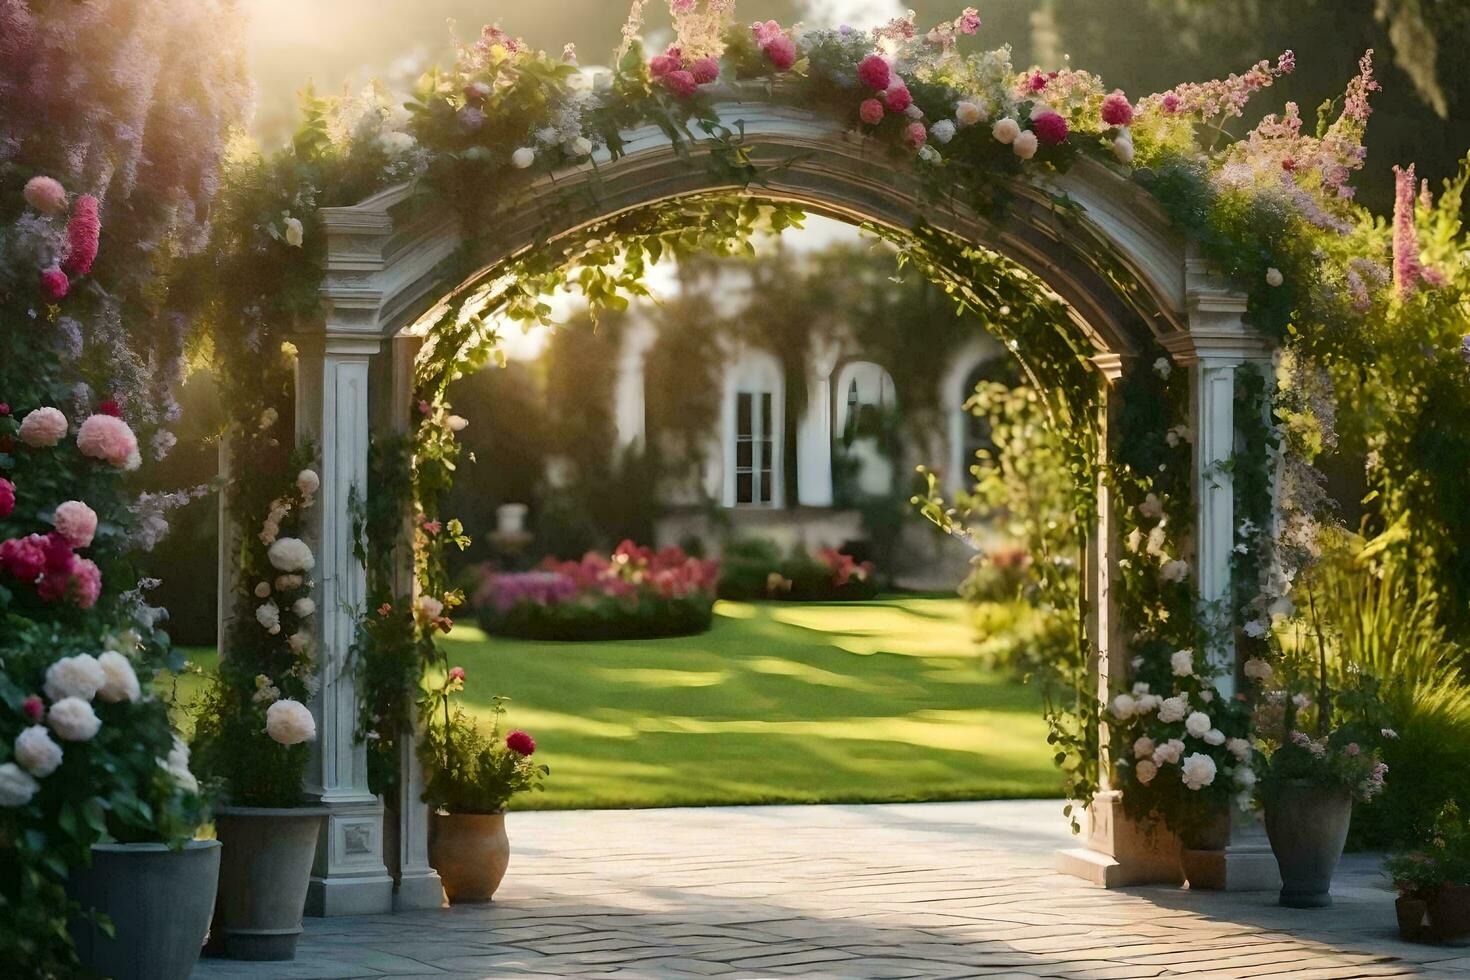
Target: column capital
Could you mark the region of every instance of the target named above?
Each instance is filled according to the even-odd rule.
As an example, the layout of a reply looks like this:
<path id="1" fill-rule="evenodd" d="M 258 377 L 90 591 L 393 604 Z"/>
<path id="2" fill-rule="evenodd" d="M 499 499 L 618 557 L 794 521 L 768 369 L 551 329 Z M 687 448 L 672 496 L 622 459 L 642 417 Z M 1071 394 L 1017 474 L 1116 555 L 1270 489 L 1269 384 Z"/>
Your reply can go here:
<path id="1" fill-rule="evenodd" d="M 381 340 L 377 335 L 333 330 L 297 332 L 290 338 L 300 354 L 307 356 L 341 355 L 367 358 L 381 351 Z"/>
<path id="2" fill-rule="evenodd" d="M 1174 358 L 1179 365 L 1187 367 L 1197 363 L 1207 367 L 1233 366 L 1248 362 L 1270 362 L 1274 353 L 1274 348 L 1269 339 L 1237 319 L 1233 322 L 1207 321 L 1193 324 L 1187 333 L 1176 333 L 1160 338 L 1160 343 Z"/>
<path id="3" fill-rule="evenodd" d="M 1091 361 L 1109 382 L 1116 382 L 1123 376 L 1131 356 L 1109 351 L 1096 354 L 1091 357 Z"/>

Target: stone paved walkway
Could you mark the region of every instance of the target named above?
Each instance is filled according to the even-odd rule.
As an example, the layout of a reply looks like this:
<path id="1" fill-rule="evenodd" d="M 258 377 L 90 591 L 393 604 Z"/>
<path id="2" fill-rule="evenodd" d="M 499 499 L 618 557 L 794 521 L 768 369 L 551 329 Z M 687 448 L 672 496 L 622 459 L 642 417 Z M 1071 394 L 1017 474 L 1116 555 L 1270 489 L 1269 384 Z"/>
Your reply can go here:
<path id="1" fill-rule="evenodd" d="M 1371 858 L 1349 856 L 1339 874 L 1332 911 L 1294 911 L 1277 908 L 1274 895 L 1197 893 L 1171 887 L 1106 891 L 1051 872 L 1051 852 L 1069 839 L 1055 802 L 994 802 L 881 806 L 769 807 L 511 814 L 512 867 L 493 905 L 350 919 L 308 919 L 298 958 L 293 964 L 201 963 L 198 979 L 403 977 L 476 978 L 526 976 L 647 978 L 719 976 L 738 977 L 894 978 L 1029 977 L 1106 978 L 1197 976 L 1322 978 L 1470 976 L 1470 950 L 1417 946 L 1397 941 L 1392 900 Z"/>

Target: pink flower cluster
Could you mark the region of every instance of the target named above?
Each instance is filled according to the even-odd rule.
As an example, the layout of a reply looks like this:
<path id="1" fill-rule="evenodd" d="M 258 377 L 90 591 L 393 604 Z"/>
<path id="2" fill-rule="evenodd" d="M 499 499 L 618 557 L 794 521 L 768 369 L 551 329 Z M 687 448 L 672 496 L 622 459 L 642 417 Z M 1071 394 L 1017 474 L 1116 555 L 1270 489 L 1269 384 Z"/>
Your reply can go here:
<path id="1" fill-rule="evenodd" d="M 780 25 L 774 20 L 754 23 L 751 28 L 757 45 L 763 52 L 774 69 L 778 71 L 787 71 L 793 67 L 797 59 L 797 48 L 793 39 L 781 29 Z"/>
<path id="2" fill-rule="evenodd" d="M 62 263 L 39 270 L 38 282 L 41 293 L 48 302 L 58 302 L 69 294 L 72 278 L 89 273 L 98 253 L 101 226 L 100 217 L 100 203 L 94 195 L 82 195 L 76 199 L 66 230 L 66 250 Z M 21 194 L 30 208 L 47 217 L 60 216 L 67 204 L 66 190 L 58 181 L 48 176 L 36 176 L 27 182 Z"/>
<path id="3" fill-rule="evenodd" d="M 54 531 L 46 535 L 33 534 L 0 542 L 0 572 L 21 584 L 33 586 L 42 602 L 55 602 L 70 598 L 80 609 L 90 609 L 96 602 L 101 592 L 101 575 L 98 566 L 89 559 L 81 558 L 74 553 L 72 544 L 61 531 Z"/>
<path id="4" fill-rule="evenodd" d="M 546 560 L 537 571 L 508 574 L 488 574 L 476 595 L 476 605 L 483 607 L 493 604 L 502 614 L 521 603 L 552 605 L 575 602 L 587 598 L 635 599 L 644 595 L 665 599 L 683 598 L 698 593 L 714 594 L 720 568 L 716 561 L 693 559 L 676 546 L 655 551 L 624 540 L 610 557 L 590 552 L 579 561 Z"/>
<path id="5" fill-rule="evenodd" d="M 1416 223 L 1415 166 L 1411 164 L 1406 168 L 1394 167 L 1396 179 L 1396 191 L 1393 221 L 1393 280 L 1395 292 L 1402 298 L 1410 297 L 1422 285 L 1438 286 L 1444 283 L 1444 275 L 1437 270 L 1425 267 L 1420 258 L 1420 247 Z"/>
<path id="6" fill-rule="evenodd" d="M 719 62 L 714 56 L 705 56 L 690 61 L 679 46 L 670 46 L 665 53 L 652 58 L 649 65 L 651 77 L 681 99 L 691 98 L 696 92 L 698 85 L 714 82 L 719 74 Z"/>
<path id="7" fill-rule="evenodd" d="M 1278 59 L 1274 68 L 1267 59 L 1257 63 L 1243 75 L 1230 74 L 1226 79 L 1199 83 L 1184 83 L 1167 92 L 1149 96 L 1140 102 L 1138 108 L 1142 111 L 1160 111 L 1168 114 L 1185 113 L 1208 119 L 1219 117 L 1239 117 L 1250 98 L 1256 91 L 1269 86 L 1277 79 L 1291 73 L 1295 67 L 1294 53 L 1288 49 Z"/>
<path id="8" fill-rule="evenodd" d="M 875 570 L 872 562 L 859 563 L 851 556 L 834 548 L 828 547 L 820 549 L 817 553 L 817 559 L 831 570 L 833 586 L 839 588 L 844 587 L 853 581 L 865 582 Z"/>

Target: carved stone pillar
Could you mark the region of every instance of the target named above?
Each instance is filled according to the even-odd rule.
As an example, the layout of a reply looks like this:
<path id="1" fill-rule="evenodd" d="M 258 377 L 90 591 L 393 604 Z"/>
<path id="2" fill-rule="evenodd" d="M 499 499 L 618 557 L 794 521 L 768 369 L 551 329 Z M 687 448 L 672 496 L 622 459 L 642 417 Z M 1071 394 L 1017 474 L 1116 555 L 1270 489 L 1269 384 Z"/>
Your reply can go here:
<path id="1" fill-rule="evenodd" d="M 1085 845 L 1056 852 L 1056 869 L 1109 888 L 1152 883 L 1176 884 L 1181 881 L 1177 838 L 1160 822 L 1140 823 L 1127 816 L 1122 807 L 1122 793 L 1111 786 L 1110 734 L 1105 714 L 1100 721 L 1100 790 L 1087 808 Z M 1092 654 L 1096 696 L 1100 704 L 1107 704 L 1115 693 L 1127 688 L 1128 667 L 1126 646 L 1110 586 L 1116 575 L 1118 544 L 1117 528 L 1108 481 L 1100 478 L 1096 487 L 1098 524 L 1089 531 L 1084 588 L 1088 611 L 1087 627 Z M 1100 453 L 1106 461 L 1119 405 L 1111 390 L 1124 372 L 1124 360 L 1114 353 L 1093 358 L 1101 374 L 1101 400 L 1097 422 Z"/>
<path id="2" fill-rule="evenodd" d="M 349 657 L 365 593 L 365 572 L 354 553 L 351 499 L 366 492 L 369 424 L 368 375 L 370 359 L 380 346 L 376 338 L 336 334 L 318 334 L 299 338 L 296 383 L 297 440 L 312 444 L 318 452 L 321 485 L 316 506 L 305 512 L 314 552 L 317 614 L 312 625 L 321 687 L 311 705 L 318 727 L 306 789 L 327 811 L 307 899 L 306 914 L 324 916 L 389 912 L 393 884 L 383 863 L 382 804 L 368 789 L 365 750 L 355 737 L 358 702 Z"/>

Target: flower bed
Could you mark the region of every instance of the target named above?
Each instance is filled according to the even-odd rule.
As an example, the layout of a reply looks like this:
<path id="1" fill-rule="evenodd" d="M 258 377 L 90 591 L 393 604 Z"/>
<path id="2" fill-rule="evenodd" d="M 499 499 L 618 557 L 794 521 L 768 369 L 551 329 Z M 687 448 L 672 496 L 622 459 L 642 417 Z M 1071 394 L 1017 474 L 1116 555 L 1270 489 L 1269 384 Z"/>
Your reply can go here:
<path id="1" fill-rule="evenodd" d="M 538 570 L 524 573 L 487 574 L 475 598 L 482 628 L 490 634 L 549 640 L 593 640 L 645 638 L 694 634 L 710 629 L 719 563 L 692 558 L 678 548 L 652 549 L 625 541 L 608 557 L 590 552 L 579 561 L 560 562 L 549 558 Z"/>
<path id="2" fill-rule="evenodd" d="M 733 542 L 725 547 L 724 570 L 720 577 L 719 593 L 722 598 L 741 600 L 770 599 L 792 601 L 854 601 L 872 599 L 879 592 L 872 562 L 859 562 L 854 557 L 834 548 L 821 548 L 812 557 L 799 547 L 783 558 L 775 544 L 760 539 Z"/>

